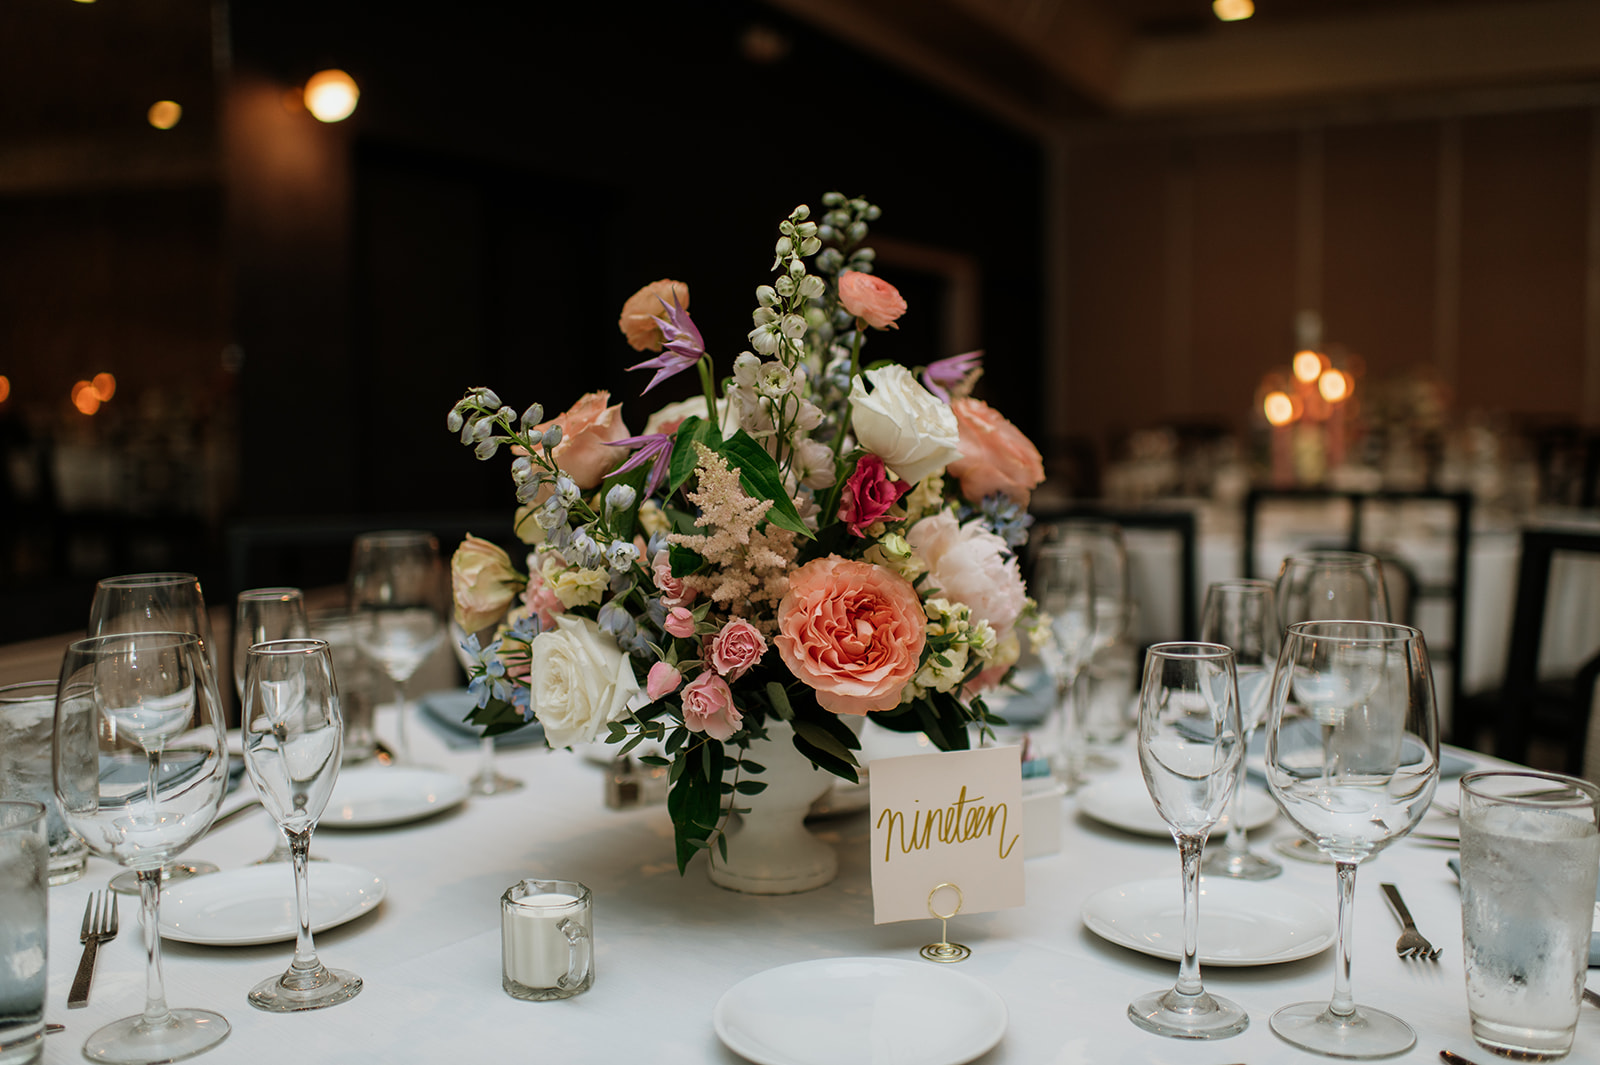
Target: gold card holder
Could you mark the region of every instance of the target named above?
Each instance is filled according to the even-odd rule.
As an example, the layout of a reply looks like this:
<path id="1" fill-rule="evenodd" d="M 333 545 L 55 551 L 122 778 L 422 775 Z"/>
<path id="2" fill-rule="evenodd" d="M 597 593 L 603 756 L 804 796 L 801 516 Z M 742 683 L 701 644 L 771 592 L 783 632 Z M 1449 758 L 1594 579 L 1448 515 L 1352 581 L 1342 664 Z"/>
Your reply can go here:
<path id="1" fill-rule="evenodd" d="M 930 915 L 941 921 L 941 941 L 923 946 L 919 952 L 924 959 L 940 963 L 953 963 L 963 961 L 972 954 L 968 946 L 948 941 L 948 920 L 960 913 L 964 903 L 964 897 L 959 886 L 950 882 L 944 882 L 937 885 L 929 892 L 927 906 Z M 945 914 L 935 907 L 935 896 L 947 889 L 955 893 L 955 907 Z"/>

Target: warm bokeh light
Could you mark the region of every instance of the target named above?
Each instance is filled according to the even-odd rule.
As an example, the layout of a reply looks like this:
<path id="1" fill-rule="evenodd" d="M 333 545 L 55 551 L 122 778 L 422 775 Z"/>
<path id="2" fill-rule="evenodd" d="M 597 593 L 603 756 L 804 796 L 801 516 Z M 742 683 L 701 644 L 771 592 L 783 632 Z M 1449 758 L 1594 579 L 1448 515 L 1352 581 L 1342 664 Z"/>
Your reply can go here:
<path id="1" fill-rule="evenodd" d="M 9 379 L 5 376 L 0 374 L 0 403 L 4 403 L 9 397 L 11 389 Z"/>
<path id="2" fill-rule="evenodd" d="M 168 130 L 174 127 L 182 117 L 182 107 L 176 102 L 169 100 L 160 100 L 150 106 L 147 113 L 147 118 L 150 125 L 159 130 Z"/>
<path id="3" fill-rule="evenodd" d="M 1263 402 L 1263 412 L 1268 422 L 1275 427 L 1286 425 L 1294 419 L 1294 403 L 1287 394 L 1281 391 L 1272 391 L 1265 396 Z"/>
<path id="4" fill-rule="evenodd" d="M 1253 0 L 1214 0 L 1212 5 L 1215 16 L 1221 21 L 1235 21 L 1247 19 L 1253 16 L 1255 9 Z"/>
<path id="5" fill-rule="evenodd" d="M 1300 381 L 1308 384 L 1317 380 L 1324 368 L 1323 356 L 1312 350 L 1302 350 L 1294 356 L 1292 366 L 1295 377 Z"/>
<path id="6" fill-rule="evenodd" d="M 115 378 L 110 372 L 102 372 L 95 375 L 92 379 L 91 384 L 102 401 L 108 401 L 112 399 L 116 391 L 117 383 Z"/>
<path id="7" fill-rule="evenodd" d="M 80 381 L 75 383 L 71 391 L 72 402 L 76 409 L 86 415 L 94 415 L 101 405 L 101 400 L 93 385 L 88 381 Z"/>
<path id="8" fill-rule="evenodd" d="M 1336 369 L 1330 368 L 1323 373 L 1318 381 L 1318 389 L 1322 397 L 1330 403 L 1338 403 L 1347 398 L 1350 392 L 1350 382 L 1346 375 Z"/>
<path id="9" fill-rule="evenodd" d="M 358 87 L 349 74 L 336 68 L 315 73 L 307 82 L 304 91 L 305 106 L 318 120 L 327 123 L 341 121 L 354 112 L 359 96 Z"/>

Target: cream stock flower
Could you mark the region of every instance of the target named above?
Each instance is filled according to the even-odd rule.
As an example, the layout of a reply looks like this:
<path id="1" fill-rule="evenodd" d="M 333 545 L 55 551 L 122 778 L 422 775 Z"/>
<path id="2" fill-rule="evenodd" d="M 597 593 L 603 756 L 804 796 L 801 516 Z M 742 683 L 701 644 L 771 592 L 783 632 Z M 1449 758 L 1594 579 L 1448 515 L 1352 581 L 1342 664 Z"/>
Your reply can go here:
<path id="1" fill-rule="evenodd" d="M 547 587 L 568 610 L 578 606 L 599 603 L 609 581 L 609 572 L 605 569 L 589 569 L 567 566 L 557 559 L 547 556 L 541 568 L 541 574 Z"/>
<path id="2" fill-rule="evenodd" d="M 893 364 L 864 372 L 851 383 L 852 425 L 860 446 L 878 456 L 901 479 L 914 485 L 961 457 L 959 428 L 952 410 L 926 390 L 905 367 Z M 862 378 L 874 387 L 868 394 Z"/>
<path id="3" fill-rule="evenodd" d="M 532 705 L 550 746 L 559 747 L 596 741 L 607 723 L 627 715 L 629 701 L 640 689 L 627 655 L 594 621 L 565 614 L 555 619 L 556 627 L 535 637 L 531 644 L 529 681 Z"/>

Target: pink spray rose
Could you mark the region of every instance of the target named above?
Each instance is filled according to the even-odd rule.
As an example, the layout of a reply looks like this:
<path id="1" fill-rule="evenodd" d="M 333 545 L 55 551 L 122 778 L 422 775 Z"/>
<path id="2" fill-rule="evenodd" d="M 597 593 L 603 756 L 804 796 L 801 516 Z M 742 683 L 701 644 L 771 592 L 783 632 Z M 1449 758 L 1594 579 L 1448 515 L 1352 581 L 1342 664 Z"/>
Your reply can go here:
<path id="1" fill-rule="evenodd" d="M 632 295 L 624 304 L 619 320 L 619 328 L 633 350 L 662 350 L 664 342 L 659 323 L 655 319 L 663 316 L 662 300 L 670 304 L 675 302 L 680 309 L 687 310 L 689 306 L 689 290 L 683 283 L 668 279 L 662 279 L 645 286 Z"/>
<path id="2" fill-rule="evenodd" d="M 950 511 L 941 511 L 914 524 L 905 536 L 916 555 L 929 567 L 929 593 L 967 604 L 974 618 L 987 621 L 1001 640 L 1008 635 L 1023 607 L 1027 594 L 1017 561 L 1005 541 L 976 521 L 962 526 Z"/>
<path id="3" fill-rule="evenodd" d="M 681 672 L 664 662 L 657 662 L 651 668 L 647 677 L 646 691 L 650 701 L 655 701 L 676 690 L 681 682 Z"/>
<path id="4" fill-rule="evenodd" d="M 733 618 L 709 642 L 708 661 L 716 673 L 730 680 L 736 680 L 760 660 L 767 650 L 766 640 L 751 623 L 741 618 Z"/>
<path id="5" fill-rule="evenodd" d="M 584 491 L 598 486 L 610 471 L 627 457 L 624 450 L 608 446 L 610 442 L 628 437 L 628 431 L 622 420 L 620 404 L 608 406 L 609 394 L 606 390 L 585 394 L 566 412 L 533 428 L 536 434 L 558 425 L 562 428 L 562 440 L 554 450 L 554 458 L 563 471 Z"/>
<path id="6" fill-rule="evenodd" d="M 861 714 L 891 709 L 899 704 L 902 688 L 917 670 L 925 641 L 925 616 L 917 592 L 907 580 L 893 572 L 867 563 L 830 556 L 809 562 L 790 575 L 789 590 L 778 607 L 779 633 L 773 638 L 783 660 L 794 675 L 815 690 L 819 704 L 833 713 Z"/>
<path id="7" fill-rule="evenodd" d="M 681 638 L 688 638 L 694 636 L 696 624 L 693 614 L 687 609 L 683 607 L 673 607 L 669 612 L 663 623 L 663 627 L 670 635 Z"/>
<path id="8" fill-rule="evenodd" d="M 871 274 L 848 270 L 840 273 L 838 283 L 839 302 L 848 313 L 877 329 L 897 328 L 896 320 L 906 312 L 907 305 L 894 286 Z"/>
<path id="9" fill-rule="evenodd" d="M 672 575 L 669 553 L 663 550 L 656 553 L 651 562 L 652 573 L 657 587 L 661 592 L 663 605 L 669 608 L 685 606 L 692 602 L 697 595 L 692 588 L 688 588 L 683 580 Z"/>
<path id="10" fill-rule="evenodd" d="M 683 689 L 682 704 L 685 727 L 691 731 L 702 732 L 719 741 L 726 741 L 742 727 L 742 714 L 734 704 L 732 692 L 725 680 L 714 673 L 706 672 L 697 677 Z"/>
<path id="11" fill-rule="evenodd" d="M 455 618 L 465 632 L 475 633 L 499 620 L 523 586 L 523 580 L 516 572 L 507 553 L 495 544 L 468 534 L 451 558 L 451 579 Z"/>
<path id="12" fill-rule="evenodd" d="M 528 585 L 523 595 L 523 602 L 531 613 L 537 615 L 541 624 L 541 631 L 555 628 L 555 616 L 564 613 L 565 607 L 556 594 L 545 584 L 542 574 L 536 570 L 530 569 Z"/>
<path id="13" fill-rule="evenodd" d="M 1022 508 L 1028 505 L 1033 488 L 1043 481 L 1045 475 L 1039 450 L 1009 420 L 982 401 L 971 398 L 959 398 L 950 403 L 958 424 L 961 458 L 947 466 L 947 473 L 959 479 L 962 495 L 975 504 L 991 494 L 1004 494 Z"/>
<path id="14" fill-rule="evenodd" d="M 843 487 L 838 516 L 857 537 L 867 535 L 865 529 L 885 516 L 895 502 L 913 487 L 909 482 L 891 480 L 883 460 L 876 455 L 868 453 L 861 458 Z"/>

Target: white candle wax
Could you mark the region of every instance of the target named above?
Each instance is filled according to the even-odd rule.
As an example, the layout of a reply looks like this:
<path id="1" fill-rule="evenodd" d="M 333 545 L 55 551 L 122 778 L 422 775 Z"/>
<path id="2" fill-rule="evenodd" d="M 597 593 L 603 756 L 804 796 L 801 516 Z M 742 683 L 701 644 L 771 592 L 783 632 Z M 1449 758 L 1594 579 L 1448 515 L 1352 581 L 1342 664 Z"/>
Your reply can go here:
<path id="1" fill-rule="evenodd" d="M 568 938 L 558 925 L 563 919 L 570 918 L 588 931 L 588 912 L 570 908 L 579 900 L 574 896 L 562 893 L 539 893 L 514 900 L 503 919 L 503 946 L 506 974 L 518 983 L 531 988 L 553 988 L 568 971 L 571 952 Z"/>

